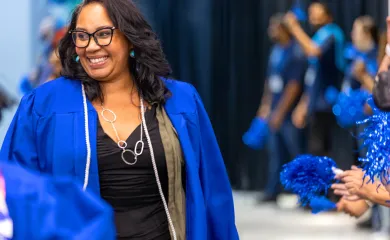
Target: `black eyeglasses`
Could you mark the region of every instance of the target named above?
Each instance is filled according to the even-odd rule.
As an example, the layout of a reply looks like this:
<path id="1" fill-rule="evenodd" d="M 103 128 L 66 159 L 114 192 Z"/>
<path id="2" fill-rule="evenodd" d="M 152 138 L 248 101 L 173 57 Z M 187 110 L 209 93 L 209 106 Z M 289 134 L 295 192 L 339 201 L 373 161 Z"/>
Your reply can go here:
<path id="1" fill-rule="evenodd" d="M 113 27 L 106 27 L 98 30 L 91 34 L 85 31 L 81 30 L 72 30 L 68 33 L 72 34 L 72 38 L 74 43 L 76 47 L 80 48 L 84 48 L 88 47 L 92 36 L 97 45 L 102 46 L 107 46 L 111 43 L 114 31 L 117 28 Z"/>

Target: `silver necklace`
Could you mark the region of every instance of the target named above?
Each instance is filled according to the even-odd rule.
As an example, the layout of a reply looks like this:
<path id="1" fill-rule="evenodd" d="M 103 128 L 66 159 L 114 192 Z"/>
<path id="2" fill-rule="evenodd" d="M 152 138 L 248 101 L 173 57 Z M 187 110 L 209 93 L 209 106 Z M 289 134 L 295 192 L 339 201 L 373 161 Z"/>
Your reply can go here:
<path id="1" fill-rule="evenodd" d="M 112 125 L 114 131 L 117 139 L 117 144 L 120 149 L 122 149 L 121 157 L 124 163 L 128 165 L 133 165 L 137 163 L 137 157 L 141 155 L 142 154 L 144 149 L 143 134 L 143 122 L 145 122 L 143 99 L 141 97 L 140 100 L 141 119 L 140 130 L 140 140 L 137 141 L 134 148 L 134 151 L 130 149 L 127 149 L 127 142 L 124 140 L 120 139 L 118 132 L 114 124 L 117 118 L 116 114 L 111 110 L 106 108 L 102 105 L 101 106 L 102 108 L 101 115 L 104 120 Z M 125 155 L 126 153 L 130 153 L 134 156 L 134 160 L 130 162 L 126 160 Z M 111 114 L 112 118 L 110 119 L 105 116 L 107 112 Z M 139 147 L 141 149 L 138 151 Z"/>
<path id="2" fill-rule="evenodd" d="M 158 187 L 159 193 L 163 203 L 165 212 L 167 216 L 168 222 L 173 236 L 173 240 L 177 240 L 176 231 L 171 217 L 169 211 L 167 202 L 165 198 L 159 176 L 156 162 L 154 154 L 153 146 L 151 140 L 148 130 L 144 115 L 145 110 L 143 104 L 143 100 L 141 97 L 141 114 L 142 118 L 141 121 L 142 125 L 141 132 L 145 130 L 145 134 L 147 141 L 148 146 L 150 150 L 150 154 L 157 185 Z M 83 187 L 84 192 L 88 188 L 89 176 L 91 161 L 91 149 L 89 132 L 88 109 L 87 99 L 84 86 L 82 83 L 82 89 L 83 105 L 84 113 L 85 135 L 85 139 L 87 151 L 86 161 L 85 172 Z M 113 115 L 115 120 L 116 120 L 116 115 Z M 143 150 L 143 144 L 142 149 L 141 154 Z"/>

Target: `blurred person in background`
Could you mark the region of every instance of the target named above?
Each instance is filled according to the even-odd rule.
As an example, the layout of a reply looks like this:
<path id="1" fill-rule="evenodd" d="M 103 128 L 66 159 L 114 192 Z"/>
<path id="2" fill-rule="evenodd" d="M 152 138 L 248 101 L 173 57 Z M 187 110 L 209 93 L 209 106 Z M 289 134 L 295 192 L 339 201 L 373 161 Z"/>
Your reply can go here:
<path id="1" fill-rule="evenodd" d="M 309 22 L 315 33 L 312 38 L 303 30 L 293 13 L 287 13 L 284 20 L 292 35 L 300 45 L 308 58 L 309 62 L 309 66 L 305 76 L 305 89 L 299 103 L 293 113 L 292 119 L 295 126 L 299 128 L 304 128 L 309 120 L 309 152 L 315 155 L 327 156 L 337 154 L 337 149 L 340 143 L 337 140 L 337 133 L 339 130 L 335 117 L 332 112 L 332 107 L 325 99 L 325 92 L 330 86 L 340 90 L 343 77 L 343 73 L 345 68 L 345 60 L 343 56 L 345 41 L 343 31 L 333 21 L 332 15 L 329 9 L 324 3 L 318 2 L 314 2 L 309 7 Z M 338 166 L 346 168 L 352 164 L 338 164 Z M 335 156 L 334 159 L 339 159 Z"/>
<path id="2" fill-rule="evenodd" d="M 279 179 L 279 173 L 283 164 L 292 159 L 303 152 L 303 136 L 302 131 L 294 127 L 291 120 L 291 112 L 299 99 L 302 90 L 304 74 L 307 67 L 307 60 L 300 47 L 293 39 L 283 21 L 284 14 L 276 14 L 270 18 L 268 32 L 270 39 L 274 44 L 270 54 L 263 96 L 261 102 L 257 115 L 257 117 L 267 120 L 271 132 L 268 141 L 268 154 L 269 158 L 268 169 L 268 178 L 264 196 L 258 199 L 261 202 L 276 202 L 277 198 L 281 191 Z"/>
<path id="3" fill-rule="evenodd" d="M 49 62 L 52 67 L 52 72 L 48 79 L 47 78 L 46 82 L 52 80 L 53 80 L 60 77 L 61 75 L 61 68 L 62 70 L 61 62 L 59 56 L 58 49 L 54 49 L 56 50 L 53 50 L 50 56 L 49 61 Z"/>
<path id="4" fill-rule="evenodd" d="M 114 208 L 117 239 L 218 239 L 235 240 L 239 239 L 235 223 L 233 195 L 221 153 L 208 116 L 198 93 L 192 85 L 170 78 L 171 68 L 165 57 L 159 39 L 131 0 L 85 0 L 73 11 L 68 32 L 60 43 L 59 52 L 62 68 L 62 77 L 41 85 L 25 95 L 9 128 L 1 150 L 1 161 L 14 162 L 41 173 L 56 177 L 71 176 L 75 182 L 83 183 L 83 188 L 103 198 Z"/>
<path id="5" fill-rule="evenodd" d="M 4 111 L 10 108 L 16 104 L 17 104 L 17 100 L 8 93 L 3 86 L 0 86 L 0 123 L 1 123 L 3 116 Z"/>
<path id="6" fill-rule="evenodd" d="M 66 32 L 67 28 L 61 20 L 56 18 L 52 16 L 48 16 L 43 19 L 40 25 L 40 31 L 39 29 L 40 36 L 43 46 L 42 52 L 39 58 L 36 66 L 34 70 L 22 78 L 20 85 L 20 89 L 23 95 L 31 91 L 38 86 L 48 81 L 53 79 L 53 76 L 57 76 L 58 66 L 52 64 L 53 60 L 55 61 L 53 57 L 53 52 L 55 52 L 59 42 Z"/>
<path id="7" fill-rule="evenodd" d="M 357 89 L 362 88 L 370 92 L 371 92 L 374 84 L 374 78 L 378 70 L 378 46 L 379 38 L 378 29 L 373 18 L 369 16 L 361 16 L 354 21 L 353 28 L 351 33 L 352 45 L 347 47 L 344 55 L 347 60 L 347 65 L 345 73 L 345 76 L 342 87 L 342 91 L 346 91 L 349 89 Z"/>

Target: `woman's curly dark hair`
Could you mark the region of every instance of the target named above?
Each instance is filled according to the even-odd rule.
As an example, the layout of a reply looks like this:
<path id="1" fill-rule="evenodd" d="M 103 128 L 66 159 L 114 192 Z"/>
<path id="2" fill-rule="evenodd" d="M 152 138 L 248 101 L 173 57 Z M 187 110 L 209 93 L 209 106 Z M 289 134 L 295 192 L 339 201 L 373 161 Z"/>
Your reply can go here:
<path id="1" fill-rule="evenodd" d="M 131 0 L 84 0 L 81 4 L 76 7 L 72 15 L 69 26 L 69 30 L 75 29 L 78 17 L 83 7 L 91 3 L 99 3 L 104 6 L 115 27 L 121 31 L 131 43 L 135 52 L 135 58 L 129 57 L 130 72 L 133 74 L 135 83 L 144 99 L 149 102 L 165 103 L 166 98 L 171 94 L 160 77 L 168 77 L 171 72 L 170 66 L 164 55 L 160 42 L 150 26 L 135 5 Z M 79 63 L 74 60 L 76 55 L 75 45 L 74 45 L 71 34 L 66 34 L 59 44 L 59 51 L 62 67 L 61 75 L 68 78 L 81 80 L 85 87 L 87 98 L 92 101 L 96 99 L 104 100 L 102 92 L 98 81 L 91 78 Z"/>

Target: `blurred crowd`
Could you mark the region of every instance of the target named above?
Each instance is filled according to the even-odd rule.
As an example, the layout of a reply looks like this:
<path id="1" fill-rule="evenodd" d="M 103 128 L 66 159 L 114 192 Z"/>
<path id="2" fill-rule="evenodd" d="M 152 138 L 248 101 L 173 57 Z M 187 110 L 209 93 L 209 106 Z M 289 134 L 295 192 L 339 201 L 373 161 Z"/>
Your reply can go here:
<path id="1" fill-rule="evenodd" d="M 301 154 L 307 154 L 332 157 L 340 168 L 349 170 L 352 165 L 359 165 L 358 157 L 365 157 L 365 150 L 361 148 L 362 144 L 358 137 L 365 125 L 356 126 L 356 122 L 372 114 L 370 107 L 366 101 L 374 86 L 374 79 L 378 71 L 378 66 L 384 55 L 386 40 L 385 34 L 380 34 L 376 23 L 371 16 L 361 16 L 355 19 L 351 33 L 345 33 L 334 21 L 332 13 L 325 3 L 316 2 L 309 5 L 307 17 L 300 8 L 294 8 L 286 13 L 277 13 L 269 19 L 268 35 L 273 44 L 269 57 L 263 96 L 257 114 L 248 131 L 243 135 L 243 140 L 246 145 L 254 149 L 266 148 L 268 152 L 268 176 L 264 194 L 259 195 L 258 203 L 277 203 L 278 197 L 283 191 L 279 181 L 279 175 L 283 165 Z M 390 214 L 387 210 L 378 217 L 380 211 L 378 206 L 374 206 L 371 218 L 358 225 L 362 227 L 379 228 L 381 222 L 387 224 Z M 357 217 L 361 216 L 367 208 L 354 215 L 353 210 L 355 203 L 344 200 L 342 209 Z M 330 192 L 330 198 L 336 202 L 340 199 Z M 309 23 L 309 31 L 304 28 L 305 22 Z M 346 34 L 350 34 L 351 42 L 347 42 Z"/>

